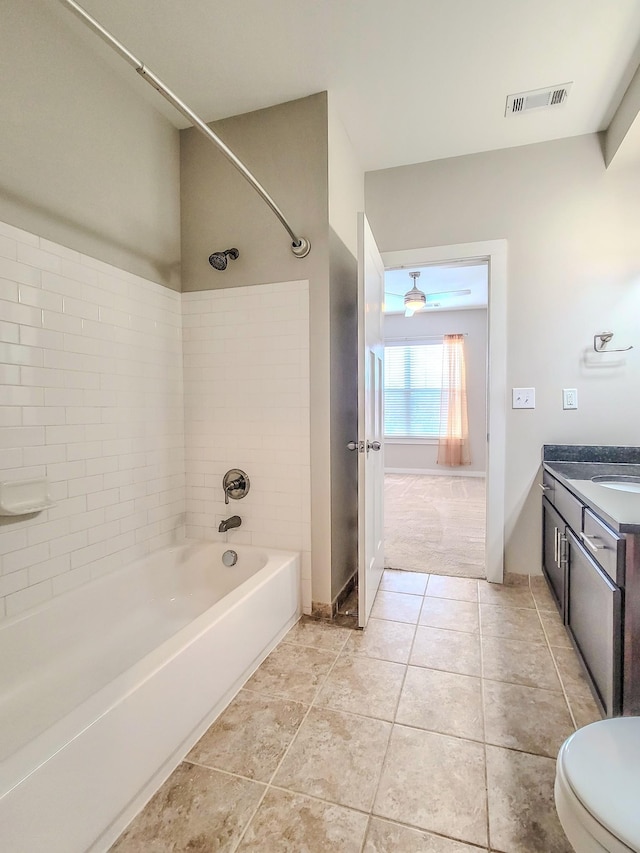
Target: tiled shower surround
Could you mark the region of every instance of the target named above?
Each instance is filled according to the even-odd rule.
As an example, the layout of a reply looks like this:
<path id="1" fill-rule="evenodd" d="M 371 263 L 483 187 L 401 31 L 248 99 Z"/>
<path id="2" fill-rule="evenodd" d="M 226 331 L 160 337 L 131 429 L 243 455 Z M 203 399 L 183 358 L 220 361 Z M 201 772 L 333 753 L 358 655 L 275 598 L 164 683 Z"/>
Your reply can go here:
<path id="1" fill-rule="evenodd" d="M 305 612 L 311 611 L 310 533 L 309 368 L 309 318 L 308 281 L 289 282 L 183 294 L 184 376 L 187 507 L 187 537 L 223 541 L 302 552 L 302 589 Z M 223 476 L 229 468 L 239 468 L 247 473 L 251 484 L 247 497 L 224 504 Z M 225 534 L 217 533 L 221 519 L 237 514 L 242 518 L 242 526 Z"/>
<path id="2" fill-rule="evenodd" d="M 240 513 L 244 522 L 234 541 L 306 550 L 306 575 L 309 579 L 308 535 L 308 460 L 308 384 L 298 374 L 302 361 L 308 371 L 308 325 L 287 335 L 285 325 L 296 325 L 286 306 L 297 305 L 296 317 L 308 316 L 306 282 L 238 289 L 256 292 L 246 315 L 241 306 L 231 311 L 222 291 L 181 295 L 156 284 L 0 222 L 0 481 L 47 477 L 56 506 L 35 515 L 0 519 L 0 618 L 11 616 L 182 538 L 187 524 L 189 534 L 218 539 L 217 526 L 223 514 L 221 476 L 228 467 L 245 467 L 253 483 L 246 501 L 232 503 L 227 514 Z M 264 496 L 276 478 L 276 462 L 287 476 L 297 502 L 285 524 L 288 496 Z M 303 425 L 291 432 L 288 421 L 278 428 L 282 410 Z M 222 366 L 228 394 L 217 384 Z M 185 327 L 185 375 L 183 371 L 183 299 Z M 235 398 L 255 400 L 254 411 Z M 296 464 L 306 448 L 307 467 Z M 231 302 L 240 303 L 243 295 L 234 290 Z M 289 468 L 286 461 L 288 446 L 295 463 Z M 273 369 L 263 378 L 261 371 L 270 363 Z M 278 353 L 289 345 L 292 351 L 287 357 Z M 186 502 L 185 465 L 190 507 Z"/>

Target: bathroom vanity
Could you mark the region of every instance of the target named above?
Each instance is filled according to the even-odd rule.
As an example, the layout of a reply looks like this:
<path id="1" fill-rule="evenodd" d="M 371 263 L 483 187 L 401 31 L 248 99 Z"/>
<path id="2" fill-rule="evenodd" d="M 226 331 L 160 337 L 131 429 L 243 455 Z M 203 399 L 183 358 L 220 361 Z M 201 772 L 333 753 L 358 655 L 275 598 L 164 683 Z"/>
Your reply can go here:
<path id="1" fill-rule="evenodd" d="M 597 700 L 606 716 L 640 714 L 640 447 L 544 445 L 543 450 L 542 513 L 543 519 L 542 566 L 561 616 L 583 665 Z"/>

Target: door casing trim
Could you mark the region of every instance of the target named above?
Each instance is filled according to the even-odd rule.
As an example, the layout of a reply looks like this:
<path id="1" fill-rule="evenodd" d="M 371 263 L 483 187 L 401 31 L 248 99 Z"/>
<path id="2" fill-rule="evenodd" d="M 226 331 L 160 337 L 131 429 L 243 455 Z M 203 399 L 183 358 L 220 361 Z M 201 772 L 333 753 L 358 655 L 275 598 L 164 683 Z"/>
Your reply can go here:
<path id="1" fill-rule="evenodd" d="M 507 393 L 506 381 L 507 335 L 507 240 L 496 240 L 394 251 L 381 253 L 385 268 L 478 259 L 487 260 L 489 265 L 487 355 L 487 427 L 486 538 L 485 554 L 487 581 L 502 584 L 504 569 L 505 488 L 506 456 L 505 449 Z"/>

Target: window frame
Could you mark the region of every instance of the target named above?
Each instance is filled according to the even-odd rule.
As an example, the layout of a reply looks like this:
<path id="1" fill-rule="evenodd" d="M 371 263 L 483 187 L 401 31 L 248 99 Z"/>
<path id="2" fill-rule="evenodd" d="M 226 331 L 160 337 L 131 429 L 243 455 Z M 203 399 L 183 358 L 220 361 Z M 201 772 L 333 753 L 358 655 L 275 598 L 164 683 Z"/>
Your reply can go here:
<path id="1" fill-rule="evenodd" d="M 386 364 L 386 350 L 389 348 L 402 347 L 423 347 L 438 346 L 443 347 L 444 343 L 444 335 L 423 337 L 389 338 L 384 340 L 385 356 L 385 366 Z M 440 438 L 440 428 L 437 433 L 428 435 L 405 435 L 401 436 L 397 435 L 389 436 L 384 431 L 384 440 L 386 444 L 438 445 Z M 387 388 L 385 384 L 383 391 L 385 398 L 386 405 L 386 398 Z M 442 380 L 440 377 L 440 393 L 442 396 Z M 385 421 L 387 408 L 385 404 Z M 412 390 L 405 387 L 405 390 Z"/>

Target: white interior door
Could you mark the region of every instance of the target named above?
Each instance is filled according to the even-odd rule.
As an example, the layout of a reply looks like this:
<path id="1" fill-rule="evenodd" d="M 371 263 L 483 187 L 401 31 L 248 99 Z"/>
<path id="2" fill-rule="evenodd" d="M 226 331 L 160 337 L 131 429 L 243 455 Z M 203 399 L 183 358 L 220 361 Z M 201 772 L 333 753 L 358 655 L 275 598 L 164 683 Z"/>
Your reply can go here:
<path id="1" fill-rule="evenodd" d="M 359 627 L 366 626 L 380 582 L 384 566 L 384 488 L 383 371 L 384 361 L 383 326 L 384 266 L 365 215 L 361 212 L 358 216 L 358 463 L 358 601 Z"/>

